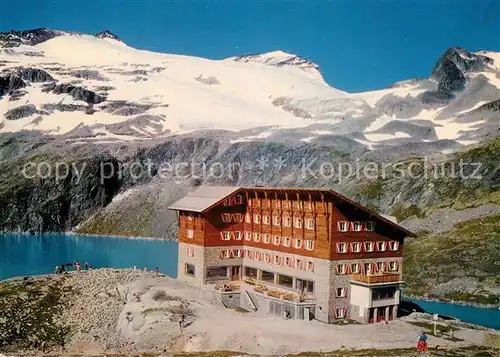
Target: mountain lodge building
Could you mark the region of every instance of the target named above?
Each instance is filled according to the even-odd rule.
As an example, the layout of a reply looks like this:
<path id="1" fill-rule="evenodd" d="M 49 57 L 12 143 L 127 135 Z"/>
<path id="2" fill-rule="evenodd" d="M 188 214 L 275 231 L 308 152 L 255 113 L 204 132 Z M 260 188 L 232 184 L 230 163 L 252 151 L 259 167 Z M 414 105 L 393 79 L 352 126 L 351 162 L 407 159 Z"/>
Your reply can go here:
<path id="1" fill-rule="evenodd" d="M 324 189 L 262 187 L 231 187 L 201 186 L 168 208 L 178 213 L 179 242 L 178 279 L 198 285 L 214 284 L 223 304 L 298 319 L 315 319 L 329 323 L 344 319 L 368 323 L 395 319 L 400 298 L 403 247 L 405 236 L 415 236 L 390 219 L 372 212 L 367 208 L 332 190 Z"/>

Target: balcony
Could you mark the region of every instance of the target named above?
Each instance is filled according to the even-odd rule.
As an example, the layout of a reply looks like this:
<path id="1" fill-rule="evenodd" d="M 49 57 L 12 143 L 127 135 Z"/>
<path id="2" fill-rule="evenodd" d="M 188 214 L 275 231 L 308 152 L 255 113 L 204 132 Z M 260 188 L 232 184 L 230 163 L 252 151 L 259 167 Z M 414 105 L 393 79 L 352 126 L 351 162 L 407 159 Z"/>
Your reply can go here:
<path id="1" fill-rule="evenodd" d="M 381 284 L 394 283 L 401 282 L 401 276 L 400 274 L 396 274 L 384 273 L 385 274 L 368 275 L 356 274 L 352 274 L 352 280 L 354 281 L 372 285 L 373 284 Z"/>

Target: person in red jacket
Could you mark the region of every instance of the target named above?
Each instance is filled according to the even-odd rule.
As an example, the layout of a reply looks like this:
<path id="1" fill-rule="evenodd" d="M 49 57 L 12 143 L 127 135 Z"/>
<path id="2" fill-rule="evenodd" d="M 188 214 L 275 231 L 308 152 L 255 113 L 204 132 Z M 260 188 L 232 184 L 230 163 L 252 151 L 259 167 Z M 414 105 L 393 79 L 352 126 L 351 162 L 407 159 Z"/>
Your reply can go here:
<path id="1" fill-rule="evenodd" d="M 417 345 L 417 351 L 420 352 L 427 352 L 428 349 L 427 344 L 427 338 L 428 338 L 425 331 L 422 331 L 422 333 L 419 338 Z"/>

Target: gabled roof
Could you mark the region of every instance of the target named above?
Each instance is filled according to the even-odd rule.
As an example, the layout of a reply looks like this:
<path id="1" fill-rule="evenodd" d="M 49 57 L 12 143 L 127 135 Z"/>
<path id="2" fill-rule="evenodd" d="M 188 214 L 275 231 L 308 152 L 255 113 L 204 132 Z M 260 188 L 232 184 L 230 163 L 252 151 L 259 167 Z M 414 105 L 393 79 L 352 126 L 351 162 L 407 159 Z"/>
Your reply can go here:
<path id="1" fill-rule="evenodd" d="M 179 210 L 197 212 L 203 212 L 228 196 L 240 189 L 240 187 L 220 186 L 201 186 L 172 205 L 167 209 L 175 210 Z"/>
<path id="2" fill-rule="evenodd" d="M 408 236 L 415 237 L 416 235 L 410 231 L 404 228 L 388 217 L 376 213 L 357 202 L 331 189 L 321 188 L 305 188 L 299 187 L 295 188 L 273 187 L 242 187 L 238 186 L 234 187 L 228 186 L 200 186 L 200 187 L 172 205 L 167 209 L 189 211 L 201 213 L 214 206 L 229 196 L 240 190 L 247 190 L 260 191 L 264 190 L 271 191 L 298 191 L 321 192 L 331 195 L 366 212 L 381 221 L 407 234 Z"/>

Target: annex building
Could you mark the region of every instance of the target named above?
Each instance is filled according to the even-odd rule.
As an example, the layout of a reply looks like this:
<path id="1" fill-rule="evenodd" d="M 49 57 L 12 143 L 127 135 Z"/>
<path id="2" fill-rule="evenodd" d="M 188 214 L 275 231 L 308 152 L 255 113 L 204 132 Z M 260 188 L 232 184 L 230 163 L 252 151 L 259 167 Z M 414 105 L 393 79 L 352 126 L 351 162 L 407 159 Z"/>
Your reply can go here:
<path id="1" fill-rule="evenodd" d="M 329 323 L 344 319 L 350 319 L 365 323 L 396 319 L 400 293 L 404 238 L 413 234 L 386 217 L 377 214 L 356 202 L 332 190 L 323 189 L 259 187 L 231 187 L 201 186 L 168 208 L 178 213 L 179 242 L 178 279 L 198 285 L 214 284 L 223 303 L 265 313 L 272 313 L 296 319 L 315 319 Z"/>

